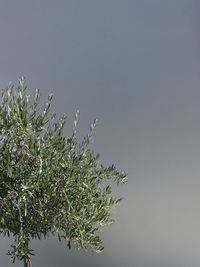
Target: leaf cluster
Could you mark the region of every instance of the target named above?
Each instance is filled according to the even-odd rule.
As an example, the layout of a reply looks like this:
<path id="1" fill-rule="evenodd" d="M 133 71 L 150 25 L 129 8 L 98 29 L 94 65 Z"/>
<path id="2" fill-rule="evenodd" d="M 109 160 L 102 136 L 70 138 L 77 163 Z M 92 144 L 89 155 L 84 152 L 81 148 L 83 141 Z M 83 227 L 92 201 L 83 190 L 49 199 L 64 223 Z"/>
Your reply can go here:
<path id="1" fill-rule="evenodd" d="M 33 96 L 27 95 L 26 90 L 25 79 L 21 77 L 16 87 L 10 84 L 3 90 L 0 105 L 0 230 L 5 235 L 14 235 L 14 241 L 8 254 L 14 259 L 19 258 L 30 257 L 33 251 L 29 249 L 29 243 L 31 239 L 38 239 L 57 233 L 59 240 L 64 239 L 68 242 L 69 249 L 72 243 L 79 248 L 92 249 L 98 252 L 103 250 L 102 242 L 99 236 L 98 231 L 101 226 L 109 224 L 113 222 L 110 211 L 121 199 L 113 198 L 111 184 L 103 187 L 103 181 L 113 181 L 118 184 L 126 181 L 126 174 L 117 170 L 114 165 L 106 167 L 99 163 L 99 154 L 95 154 L 89 147 L 96 124 L 96 120 L 91 124 L 89 133 L 78 144 L 76 134 L 79 117 L 79 111 L 75 116 L 73 133 L 69 136 L 64 138 L 63 129 L 67 119 L 65 114 L 56 120 L 56 113 L 50 114 L 50 107 L 53 95 L 49 94 L 43 109 L 39 109 L 40 90 L 36 88 Z"/>

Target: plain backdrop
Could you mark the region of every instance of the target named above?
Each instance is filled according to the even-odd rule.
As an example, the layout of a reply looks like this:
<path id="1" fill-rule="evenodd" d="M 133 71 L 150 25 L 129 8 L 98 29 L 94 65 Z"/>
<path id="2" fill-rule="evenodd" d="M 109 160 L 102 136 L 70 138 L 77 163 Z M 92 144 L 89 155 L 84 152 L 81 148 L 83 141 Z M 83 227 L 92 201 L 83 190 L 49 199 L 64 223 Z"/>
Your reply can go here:
<path id="1" fill-rule="evenodd" d="M 69 266 L 74 267 L 84 266 L 109 267 L 196 267 L 200 265 L 200 102 L 200 4 L 198 0 L 68 0 L 20 0 L 16 1 L 0 0 L 0 87 L 4 88 L 9 81 L 16 82 L 20 75 L 26 75 L 28 93 L 32 94 L 35 87 L 40 87 L 43 101 L 51 91 L 54 95 L 52 110 L 59 114 L 68 113 L 68 122 L 65 130 L 66 136 L 71 130 L 74 113 L 79 109 L 81 113 L 79 131 L 80 137 L 86 134 L 90 124 L 95 117 L 99 119 L 94 141 L 93 149 L 101 154 L 101 161 L 106 164 L 114 164 L 120 169 L 128 172 L 129 181 L 127 185 L 114 189 L 116 194 L 125 198 L 113 212 L 113 216 L 116 220 L 115 224 L 104 228 L 101 235 L 106 249 L 102 254 L 67 249 L 67 244 L 60 243 L 54 238 L 39 242 L 34 241 L 31 245 L 37 255 L 32 259 L 33 267 Z M 0 237 L 0 266 L 22 266 L 22 262 L 17 262 L 13 265 L 6 253 L 9 248 L 9 239 Z"/>

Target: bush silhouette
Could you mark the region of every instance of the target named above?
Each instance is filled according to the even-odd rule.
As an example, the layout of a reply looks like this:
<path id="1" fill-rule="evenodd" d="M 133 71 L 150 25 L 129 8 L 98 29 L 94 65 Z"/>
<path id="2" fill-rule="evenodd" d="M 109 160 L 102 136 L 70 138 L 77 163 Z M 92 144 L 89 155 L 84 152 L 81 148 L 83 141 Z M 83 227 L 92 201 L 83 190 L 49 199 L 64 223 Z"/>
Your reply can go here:
<path id="1" fill-rule="evenodd" d="M 113 222 L 110 212 L 111 208 L 121 200 L 112 196 L 112 186 L 107 182 L 125 183 L 127 174 L 117 170 L 114 165 L 106 167 L 99 163 L 99 154 L 95 154 L 90 148 L 93 132 L 96 124 L 96 120 L 91 124 L 89 132 L 79 144 L 76 137 L 77 126 L 79 119 L 79 111 L 75 116 L 72 134 L 67 137 L 63 137 L 63 130 L 66 120 L 65 114 L 56 120 L 56 113 L 49 115 L 52 98 L 52 94 L 49 94 L 43 109 L 39 108 L 40 90 L 36 88 L 34 96 L 26 95 L 25 77 L 21 77 L 16 86 L 9 84 L 2 92 L 0 107 L 0 231 L 5 236 L 14 235 L 14 240 L 8 253 L 12 258 L 14 263 L 16 258 L 24 261 L 24 267 L 31 267 L 30 257 L 34 252 L 28 247 L 31 240 L 46 237 L 50 234 L 57 235 L 59 240 L 65 239 L 70 249 L 72 243 L 79 248 L 92 249 L 100 253 L 103 249 L 102 242 L 98 234 L 99 227 Z"/>

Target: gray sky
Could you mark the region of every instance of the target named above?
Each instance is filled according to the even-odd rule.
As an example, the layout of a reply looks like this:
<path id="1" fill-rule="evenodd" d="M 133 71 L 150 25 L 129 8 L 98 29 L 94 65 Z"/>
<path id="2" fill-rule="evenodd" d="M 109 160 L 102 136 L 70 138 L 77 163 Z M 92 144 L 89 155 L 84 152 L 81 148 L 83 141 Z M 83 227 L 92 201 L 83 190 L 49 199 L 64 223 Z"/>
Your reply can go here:
<path id="1" fill-rule="evenodd" d="M 41 88 L 43 98 L 51 91 L 54 95 L 54 108 L 59 113 L 66 112 L 69 116 L 69 127 L 76 109 L 81 109 L 80 133 L 84 136 L 91 121 L 97 117 L 99 122 L 95 138 L 94 149 L 101 154 L 103 163 L 115 163 L 119 168 L 127 171 L 129 175 L 129 183 L 116 192 L 126 198 L 114 212 L 116 223 L 101 231 L 105 246 L 105 252 L 99 255 L 84 252 L 68 251 L 65 246 L 52 239 L 32 244 L 36 254 L 33 260 L 34 266 L 70 266 L 77 267 L 81 266 L 138 267 L 195 267 L 200 265 L 200 102 L 200 4 L 198 0 L 100 0 L 55 0 L 20 0 L 16 1 L 0 0 L 0 86 L 4 87 L 9 81 L 16 81 L 21 74 L 25 75 L 31 92 L 36 86 Z M 7 251 L 9 241 L 1 238 L 1 266 L 13 266 L 9 261 L 9 257 L 4 255 Z M 22 266 L 19 261 L 14 266 Z"/>

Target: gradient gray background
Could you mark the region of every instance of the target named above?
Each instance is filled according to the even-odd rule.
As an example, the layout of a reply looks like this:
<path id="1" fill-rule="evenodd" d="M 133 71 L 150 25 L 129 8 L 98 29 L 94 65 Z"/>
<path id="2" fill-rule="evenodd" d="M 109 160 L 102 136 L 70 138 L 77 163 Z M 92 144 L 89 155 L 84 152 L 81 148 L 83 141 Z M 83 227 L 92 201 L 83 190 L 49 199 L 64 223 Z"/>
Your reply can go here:
<path id="1" fill-rule="evenodd" d="M 129 181 L 127 185 L 116 190 L 117 194 L 126 198 L 113 212 L 117 223 L 103 229 L 102 236 L 106 250 L 101 254 L 81 251 L 68 250 L 64 243 L 60 244 L 52 238 L 46 241 L 31 243 L 37 256 L 32 259 L 33 267 L 73 266 L 146 267 L 196 267 L 200 265 L 200 55 L 200 2 L 196 0 L 98 0 L 16 0 L 0 0 L 0 88 L 4 87 L 8 81 L 16 81 L 21 74 L 25 74 L 31 93 L 36 86 L 41 88 L 43 99 L 50 91 L 54 93 L 53 109 L 59 114 L 65 112 L 70 116 L 66 132 L 71 129 L 73 115 L 78 108 L 81 112 L 80 131 L 81 135 L 85 134 L 91 121 L 95 118 L 99 118 L 99 125 L 96 132 L 94 146 L 95 151 L 100 153 L 104 163 L 115 163 L 119 168 L 128 171 Z M 19 261 L 13 265 L 5 254 L 9 247 L 9 240 L 0 238 L 0 266 L 23 266 Z"/>

